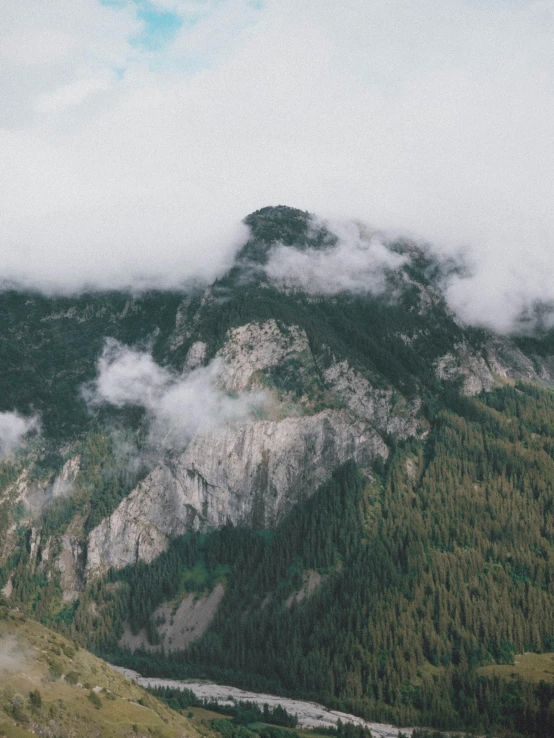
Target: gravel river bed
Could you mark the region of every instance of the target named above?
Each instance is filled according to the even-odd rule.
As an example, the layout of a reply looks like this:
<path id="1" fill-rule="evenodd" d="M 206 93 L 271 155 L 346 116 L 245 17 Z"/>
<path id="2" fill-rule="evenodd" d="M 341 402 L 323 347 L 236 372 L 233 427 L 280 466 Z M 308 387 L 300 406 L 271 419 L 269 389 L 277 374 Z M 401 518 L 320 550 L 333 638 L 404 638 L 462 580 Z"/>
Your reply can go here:
<path id="1" fill-rule="evenodd" d="M 345 723 L 351 723 L 368 727 L 371 731 L 374 738 L 397 738 L 399 731 L 410 737 L 412 733 L 412 728 L 396 728 L 395 726 L 379 723 L 368 722 L 356 716 L 329 709 L 317 703 L 293 699 L 262 693 L 252 692 L 235 687 L 217 684 L 208 681 L 178 680 L 140 676 L 138 672 L 123 667 L 111 666 L 143 687 L 169 687 L 179 689 L 189 689 L 199 698 L 218 702 L 223 705 L 230 705 L 234 702 L 245 701 L 252 702 L 262 706 L 266 703 L 270 708 L 280 705 L 290 713 L 297 715 L 299 727 L 305 728 L 332 727 L 337 725 L 339 720 Z"/>

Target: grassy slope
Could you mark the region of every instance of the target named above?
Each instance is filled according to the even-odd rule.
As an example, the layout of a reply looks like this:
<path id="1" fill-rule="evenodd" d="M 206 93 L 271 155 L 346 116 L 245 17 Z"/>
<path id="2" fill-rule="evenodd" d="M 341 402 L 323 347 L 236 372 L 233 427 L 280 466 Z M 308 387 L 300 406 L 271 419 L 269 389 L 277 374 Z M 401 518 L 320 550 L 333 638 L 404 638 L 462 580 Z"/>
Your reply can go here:
<path id="1" fill-rule="evenodd" d="M 513 679 L 519 677 L 529 681 L 537 683 L 543 681 L 550 683 L 554 682 L 554 653 L 541 653 L 541 654 L 526 652 L 527 653 L 515 655 L 514 664 L 493 664 L 479 669 L 479 673 L 485 676 L 497 676 L 506 679 Z"/>
<path id="2" fill-rule="evenodd" d="M 199 723 L 196 727 L 187 719 L 166 706 L 84 649 L 75 650 L 73 643 L 14 611 L 0 606 L 0 735 L 9 738 L 24 738 L 33 732 L 65 738 L 70 736 L 108 738 L 147 736 L 151 738 L 198 738 L 202 734 L 209 735 L 209 731 Z M 38 708 L 31 705 L 29 695 L 36 690 L 40 692 L 43 704 Z M 95 706 L 89 696 L 96 687 L 101 706 Z M 14 715 L 13 704 L 23 703 L 22 709 Z M 78 679 L 73 685 L 64 677 L 69 674 Z"/>

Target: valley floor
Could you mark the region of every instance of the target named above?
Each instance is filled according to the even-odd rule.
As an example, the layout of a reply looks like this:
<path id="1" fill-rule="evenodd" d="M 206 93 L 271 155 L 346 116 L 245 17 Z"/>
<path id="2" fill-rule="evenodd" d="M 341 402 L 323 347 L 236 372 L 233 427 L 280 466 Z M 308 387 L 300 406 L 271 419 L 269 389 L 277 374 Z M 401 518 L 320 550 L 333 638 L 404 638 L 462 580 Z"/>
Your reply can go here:
<path id="1" fill-rule="evenodd" d="M 271 708 L 281 705 L 288 713 L 297 715 L 299 728 L 323 728 L 336 726 L 339 722 L 365 726 L 370 729 L 374 738 L 397 738 L 400 732 L 410 737 L 412 733 L 412 728 L 405 728 L 399 729 L 391 725 L 369 722 L 353 715 L 328 709 L 317 703 L 291 699 L 269 694 L 246 691 L 235 687 L 218 684 L 206 681 L 183 681 L 163 678 L 143 677 L 136 671 L 122 667 L 112 666 L 112 667 L 144 688 L 166 687 L 191 690 L 199 698 L 218 702 L 225 705 L 229 705 L 235 702 L 252 702 L 260 706 L 266 704 Z"/>

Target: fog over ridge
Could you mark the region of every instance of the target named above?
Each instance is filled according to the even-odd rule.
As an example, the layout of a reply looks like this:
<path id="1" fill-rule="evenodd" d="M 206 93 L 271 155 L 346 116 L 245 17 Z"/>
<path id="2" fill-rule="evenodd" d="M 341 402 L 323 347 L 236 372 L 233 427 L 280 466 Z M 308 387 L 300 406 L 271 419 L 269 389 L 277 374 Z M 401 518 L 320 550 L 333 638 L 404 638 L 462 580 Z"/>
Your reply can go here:
<path id="1" fill-rule="evenodd" d="M 180 373 L 156 363 L 150 351 L 127 346 L 112 338 L 108 338 L 97 363 L 97 378 L 82 388 L 83 397 L 91 408 L 106 404 L 116 407 L 135 406 L 144 408 L 147 415 L 150 445 L 157 448 L 183 449 L 196 434 L 207 432 L 223 424 L 240 420 L 248 416 L 263 404 L 266 395 L 260 391 L 249 391 L 233 397 L 221 389 L 222 360 L 216 358 L 206 366 L 201 366 L 185 373 Z"/>
<path id="2" fill-rule="evenodd" d="M 329 221 L 321 221 L 315 217 L 314 227 L 325 228 L 335 239 L 333 243 L 323 248 L 310 248 L 301 250 L 278 244 L 271 249 L 268 262 L 265 268 L 267 275 L 278 284 L 316 294 L 333 294 L 344 292 L 381 294 L 387 290 L 386 272 L 403 266 L 407 260 L 406 256 L 390 251 L 381 235 L 365 231 L 361 224 L 353 221 L 341 221 L 336 219 Z"/>
<path id="3" fill-rule="evenodd" d="M 17 451 L 21 446 L 26 435 L 33 432 L 40 433 L 40 418 L 36 415 L 27 417 L 22 415 L 16 411 L 8 411 L 4 412 L 0 412 L 0 460 L 1 460 Z"/>
<path id="4" fill-rule="evenodd" d="M 64 294 L 90 289 L 174 289 L 197 279 L 209 281 L 226 271 L 245 234 L 240 221 L 248 213 L 272 203 L 289 204 L 322 216 L 369 221 L 382 231 L 400 231 L 434 244 L 446 255 L 465 248 L 474 267 L 474 276 L 451 283 L 446 296 L 462 320 L 506 332 L 517 326 L 520 312 L 536 302 L 553 300 L 554 242 L 554 137 L 550 134 L 554 117 L 554 0 L 447 0 L 439 6 L 430 0 L 410 4 L 396 0 L 351 0 L 343 6 L 290 0 L 152 1 L 152 7 L 173 14 L 176 32 L 161 43 L 148 43 L 150 30 L 134 2 L 103 3 L 99 0 L 55 0 L 51 3 L 4 1 L 0 46 L 0 165 L 3 175 L 0 185 L 0 279 L 6 284 Z"/>

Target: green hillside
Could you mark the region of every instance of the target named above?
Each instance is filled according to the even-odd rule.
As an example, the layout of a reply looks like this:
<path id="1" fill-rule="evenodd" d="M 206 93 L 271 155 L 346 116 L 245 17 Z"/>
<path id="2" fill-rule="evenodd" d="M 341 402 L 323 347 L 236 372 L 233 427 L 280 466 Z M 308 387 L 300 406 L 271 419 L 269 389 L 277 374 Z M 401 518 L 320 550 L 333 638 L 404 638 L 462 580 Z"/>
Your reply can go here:
<path id="1" fill-rule="evenodd" d="M 432 420 L 432 430 L 425 442 L 400 443 L 385 468 L 376 470 L 375 482 L 368 482 L 351 464 L 343 468 L 313 497 L 288 516 L 273 534 L 229 528 L 206 535 L 184 536 L 153 563 L 115 572 L 82 596 L 69 631 L 91 647 L 147 673 L 180 676 L 202 674 L 321 699 L 372 719 L 481 730 L 505 727 L 530 735 L 551 735 L 554 685 L 537 687 L 502 678 L 515 670 L 482 669 L 487 664 L 513 664 L 517 653 L 554 651 L 554 497 L 554 393 L 519 384 L 471 400 L 450 396 Z M 184 653 L 162 657 L 123 653 L 116 647 L 125 621 L 137 629 L 145 627 L 157 643 L 151 615 L 160 603 L 179 595 L 184 571 L 201 568 L 205 573 L 199 587 L 208 589 L 224 577 L 228 592 L 209 631 Z M 302 589 L 303 577 L 317 571 L 322 581 L 311 596 L 290 605 L 290 595 Z M 91 615 L 91 601 L 98 604 L 97 615 Z"/>
<path id="2" fill-rule="evenodd" d="M 53 735 L 63 738 L 72 736 L 102 738 L 143 737 L 154 738 L 197 738 L 201 735 L 211 735 L 205 728 L 203 733 L 188 720 L 166 706 L 94 656 L 70 641 L 7 607 L 0 606 L 0 735 L 10 738 L 28 738 L 32 735 Z"/>

